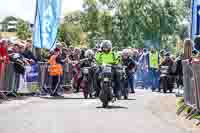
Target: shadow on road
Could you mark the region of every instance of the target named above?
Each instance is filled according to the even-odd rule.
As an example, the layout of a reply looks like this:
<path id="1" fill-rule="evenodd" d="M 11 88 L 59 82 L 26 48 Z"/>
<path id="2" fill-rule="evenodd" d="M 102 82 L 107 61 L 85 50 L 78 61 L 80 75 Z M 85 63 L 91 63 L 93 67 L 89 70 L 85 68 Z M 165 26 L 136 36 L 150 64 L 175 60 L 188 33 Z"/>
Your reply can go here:
<path id="1" fill-rule="evenodd" d="M 129 98 L 131 99 L 121 99 L 121 101 L 135 101 L 137 99 L 133 99 Z"/>
<path id="2" fill-rule="evenodd" d="M 28 99 L 31 97 L 25 96 L 21 96 L 23 97 L 17 96 L 18 97 L 11 96 L 9 96 L 5 99 L 1 99 L 0 97 L 0 104 L 2 104 L 6 102 L 17 101 L 23 101 Z"/>
<path id="3" fill-rule="evenodd" d="M 113 106 L 109 106 L 106 108 L 104 109 L 128 109 L 128 107 L 118 106 L 117 106 L 111 105 Z M 99 109 L 103 109 L 103 107 L 101 106 L 95 108 Z"/>
<path id="4" fill-rule="evenodd" d="M 39 97 L 43 99 L 56 100 L 88 100 L 84 98 L 72 97 L 64 97 L 60 96 L 62 97 Z M 94 98 L 87 98 L 90 99 L 96 99 Z"/>

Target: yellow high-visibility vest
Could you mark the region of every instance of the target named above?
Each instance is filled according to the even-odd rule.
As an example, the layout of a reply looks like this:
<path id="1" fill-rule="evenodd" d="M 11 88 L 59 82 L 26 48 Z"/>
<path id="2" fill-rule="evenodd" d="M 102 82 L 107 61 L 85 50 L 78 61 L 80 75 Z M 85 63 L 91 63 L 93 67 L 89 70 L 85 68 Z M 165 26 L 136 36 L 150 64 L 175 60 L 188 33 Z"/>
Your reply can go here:
<path id="1" fill-rule="evenodd" d="M 154 52 L 156 53 L 150 53 L 150 67 L 153 68 L 159 68 L 159 60 L 158 62 L 159 58 L 158 52 Z"/>

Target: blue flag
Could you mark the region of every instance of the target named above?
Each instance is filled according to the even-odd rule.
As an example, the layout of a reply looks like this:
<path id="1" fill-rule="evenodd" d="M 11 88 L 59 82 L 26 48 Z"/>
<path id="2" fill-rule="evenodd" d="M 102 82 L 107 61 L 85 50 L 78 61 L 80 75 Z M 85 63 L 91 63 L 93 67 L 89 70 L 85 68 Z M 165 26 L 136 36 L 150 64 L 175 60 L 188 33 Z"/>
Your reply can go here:
<path id="1" fill-rule="evenodd" d="M 194 40 L 196 36 L 199 35 L 200 35 L 200 0 L 192 0 L 192 28 L 191 31 L 192 37 Z"/>
<path id="2" fill-rule="evenodd" d="M 57 36 L 58 29 L 60 20 L 61 10 L 61 0 L 37 0 L 36 9 L 36 13 L 34 27 L 33 39 L 34 47 L 39 48 L 43 48 L 52 49 L 55 47 L 55 43 Z"/>

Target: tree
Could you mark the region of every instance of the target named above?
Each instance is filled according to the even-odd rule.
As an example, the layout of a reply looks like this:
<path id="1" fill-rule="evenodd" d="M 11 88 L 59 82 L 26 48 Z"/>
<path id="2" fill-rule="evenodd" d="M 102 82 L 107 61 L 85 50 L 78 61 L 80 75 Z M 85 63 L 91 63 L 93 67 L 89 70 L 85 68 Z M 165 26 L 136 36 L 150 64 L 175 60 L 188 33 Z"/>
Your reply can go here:
<path id="1" fill-rule="evenodd" d="M 83 14 L 81 18 L 81 25 L 84 31 L 88 33 L 88 39 L 91 45 L 94 46 L 95 42 L 94 40 L 108 39 L 112 40 L 114 46 L 123 47 L 129 47 L 127 46 L 136 47 L 144 47 L 144 40 L 152 40 L 152 42 L 160 43 L 160 48 L 165 48 L 171 45 L 169 48 L 171 49 L 175 44 L 177 37 L 178 31 L 180 31 L 179 23 L 183 20 L 184 16 L 188 16 L 189 12 L 188 11 L 189 4 L 189 0 L 164 0 L 160 1 L 154 0 L 84 0 L 83 8 L 84 8 Z"/>
<path id="2" fill-rule="evenodd" d="M 25 40 L 31 37 L 32 35 L 30 30 L 29 25 L 26 21 L 20 19 L 18 22 L 17 27 L 17 37 L 20 39 Z"/>
<path id="3" fill-rule="evenodd" d="M 59 41 L 64 42 L 66 45 L 68 47 L 72 45 L 75 46 L 85 45 L 85 40 L 84 42 L 85 37 L 85 33 L 84 33 L 80 24 L 80 22 L 81 18 L 80 20 L 81 15 L 80 12 L 76 11 L 74 12 L 69 13 L 65 16 L 65 20 L 64 24 L 61 25 L 58 32 L 58 37 Z"/>

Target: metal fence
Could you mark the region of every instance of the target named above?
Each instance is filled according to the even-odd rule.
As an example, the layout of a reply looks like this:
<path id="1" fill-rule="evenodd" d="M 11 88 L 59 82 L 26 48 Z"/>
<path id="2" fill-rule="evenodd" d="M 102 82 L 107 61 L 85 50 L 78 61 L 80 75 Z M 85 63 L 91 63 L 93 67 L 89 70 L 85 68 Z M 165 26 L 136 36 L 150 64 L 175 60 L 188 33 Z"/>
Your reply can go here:
<path id="1" fill-rule="evenodd" d="M 18 84 L 18 82 L 19 78 L 17 73 L 15 73 L 14 68 L 14 64 L 12 63 L 7 64 L 3 63 L 0 63 L 0 92 L 5 99 L 6 97 L 6 95 L 11 94 L 15 95 L 15 93 L 17 90 L 16 91 Z"/>
<path id="2" fill-rule="evenodd" d="M 47 62 L 40 62 L 38 63 L 30 66 L 25 66 L 25 74 L 23 75 L 15 72 L 14 63 L 4 64 L 5 63 L 0 63 L 0 97 L 7 98 L 5 97 L 9 94 L 13 94 L 14 95 L 17 93 L 25 93 L 23 94 L 30 93 L 39 93 L 43 91 L 44 90 L 51 88 L 51 79 L 49 75 L 49 66 Z M 70 64 L 65 64 L 63 67 L 64 75 L 63 73 L 62 80 L 63 78 L 61 85 L 62 87 L 69 86 L 71 85 L 72 75 L 71 69 L 72 71 L 72 65 Z"/>
<path id="3" fill-rule="evenodd" d="M 183 62 L 182 60 L 183 72 L 183 77 L 184 91 L 184 95 L 185 103 L 188 105 L 193 107 L 195 105 L 194 92 L 194 87 L 192 83 L 193 83 L 193 74 L 191 65 L 188 60 L 184 60 Z"/>
<path id="4" fill-rule="evenodd" d="M 63 71 L 64 71 L 62 79 L 63 79 L 62 82 L 61 86 L 66 87 L 70 86 L 71 84 L 72 79 L 73 77 L 73 73 L 72 72 L 73 68 L 72 64 L 66 64 L 64 65 L 63 66 Z"/>
<path id="5" fill-rule="evenodd" d="M 200 62 L 198 63 L 193 63 L 191 64 L 188 60 L 184 60 L 183 62 L 182 60 L 183 72 L 183 76 L 184 92 L 184 97 L 185 103 L 193 108 L 198 110 L 199 112 L 200 110 Z"/>
<path id="6" fill-rule="evenodd" d="M 194 96 L 195 100 L 195 106 L 198 110 L 199 112 L 200 110 L 200 62 L 196 63 L 194 63 L 193 62 L 192 67 L 194 78 L 194 90 L 195 98 Z"/>

